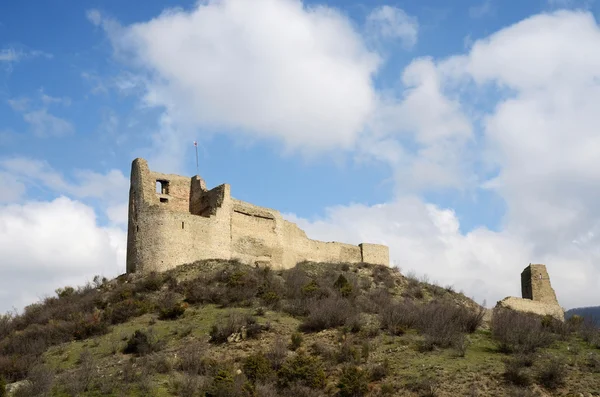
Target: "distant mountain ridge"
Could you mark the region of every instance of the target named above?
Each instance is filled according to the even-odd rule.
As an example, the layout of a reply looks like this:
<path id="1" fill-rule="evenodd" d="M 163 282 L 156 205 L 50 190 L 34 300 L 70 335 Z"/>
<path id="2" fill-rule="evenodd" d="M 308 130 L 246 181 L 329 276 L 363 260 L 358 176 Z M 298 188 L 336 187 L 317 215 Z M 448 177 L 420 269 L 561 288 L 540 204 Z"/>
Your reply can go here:
<path id="1" fill-rule="evenodd" d="M 591 318 L 596 324 L 600 324 L 600 306 L 596 306 L 592 307 L 588 307 L 576 308 L 568 310 L 565 314 L 565 318 L 568 318 L 574 315 L 579 315 L 579 316 Z"/>

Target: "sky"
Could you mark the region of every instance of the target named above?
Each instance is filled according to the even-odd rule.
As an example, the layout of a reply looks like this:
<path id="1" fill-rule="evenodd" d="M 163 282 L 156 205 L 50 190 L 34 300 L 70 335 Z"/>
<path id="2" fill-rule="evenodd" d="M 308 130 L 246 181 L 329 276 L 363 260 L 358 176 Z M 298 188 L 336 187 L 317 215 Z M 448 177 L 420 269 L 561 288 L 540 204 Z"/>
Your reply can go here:
<path id="1" fill-rule="evenodd" d="M 98 275 L 113 277 L 125 272 L 127 203 L 131 160 L 146 157 L 152 170 L 191 176 L 197 174 L 193 141 L 199 141 L 199 172 L 210 188 L 228 182 L 235 198 L 281 211 L 285 218 L 298 224 L 311 238 L 328 241 L 381 243 L 390 246 L 390 262 L 402 271 L 451 287 L 490 307 L 505 296 L 520 296 L 520 272 L 530 263 L 545 263 L 560 303 L 566 309 L 600 304 L 600 116 L 600 4 L 591 0 L 535 0 L 527 1 L 471 0 L 371 1 L 230 0 L 125 2 L 115 0 L 46 2 L 39 1 L 0 3 L 0 312 L 17 311 L 67 285 L 81 285 Z"/>

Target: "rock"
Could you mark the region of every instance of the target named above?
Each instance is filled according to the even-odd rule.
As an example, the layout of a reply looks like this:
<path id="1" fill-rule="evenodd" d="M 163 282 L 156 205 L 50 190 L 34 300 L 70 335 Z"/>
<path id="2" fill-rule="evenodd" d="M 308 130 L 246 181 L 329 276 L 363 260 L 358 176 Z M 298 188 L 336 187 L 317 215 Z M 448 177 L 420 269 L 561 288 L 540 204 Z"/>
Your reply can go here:
<path id="1" fill-rule="evenodd" d="M 6 391 L 9 396 L 13 394 L 18 390 L 23 387 L 31 385 L 31 382 L 27 380 L 23 380 L 17 382 L 11 383 L 6 385 Z"/>

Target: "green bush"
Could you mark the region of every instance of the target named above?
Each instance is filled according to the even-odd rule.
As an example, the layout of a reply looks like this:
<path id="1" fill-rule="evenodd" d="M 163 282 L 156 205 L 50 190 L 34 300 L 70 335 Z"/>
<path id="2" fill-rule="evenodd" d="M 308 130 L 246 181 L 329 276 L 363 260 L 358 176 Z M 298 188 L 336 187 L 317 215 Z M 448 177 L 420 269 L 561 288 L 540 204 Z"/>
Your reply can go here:
<path id="1" fill-rule="evenodd" d="M 282 387 L 286 387 L 294 383 L 299 383 L 305 386 L 316 389 L 323 388 L 325 384 L 325 374 L 322 361 L 317 357 L 310 356 L 304 353 L 300 353 L 286 360 L 278 372 L 278 382 Z"/>
<path id="2" fill-rule="evenodd" d="M 146 276 L 140 281 L 136 285 L 136 290 L 139 292 L 152 292 L 159 291 L 162 287 L 165 281 L 163 276 L 159 273 L 155 272 L 152 272 Z"/>
<path id="3" fill-rule="evenodd" d="M 263 354 L 257 353 L 246 357 L 243 364 L 243 369 L 244 373 L 249 380 L 253 383 L 259 382 L 263 382 L 263 383 L 269 379 L 273 373 L 270 362 Z"/>
<path id="4" fill-rule="evenodd" d="M 159 350 L 161 347 L 161 343 L 155 340 L 151 334 L 142 330 L 136 330 L 133 335 L 129 338 L 125 347 L 122 352 L 125 354 L 132 354 L 140 356 L 143 356 Z"/>
<path id="5" fill-rule="evenodd" d="M 343 297 L 347 297 L 351 295 L 353 291 L 353 287 L 347 279 L 343 274 L 340 274 L 337 280 L 335 281 L 334 286 Z"/>
<path id="6" fill-rule="evenodd" d="M 343 369 L 340 379 L 337 385 L 338 389 L 338 397 L 361 397 L 366 395 L 368 391 L 369 376 L 368 372 L 362 370 L 356 366 L 348 366 Z"/>
<path id="7" fill-rule="evenodd" d="M 302 333 L 296 332 L 291 335 L 291 340 L 290 347 L 289 345 L 290 350 L 295 351 L 302 346 L 303 338 Z"/>
<path id="8" fill-rule="evenodd" d="M 128 298 L 109 307 L 105 313 L 111 324 L 118 324 L 126 322 L 131 318 L 137 317 L 147 313 L 152 310 L 152 304 L 148 302 L 134 298 Z"/>

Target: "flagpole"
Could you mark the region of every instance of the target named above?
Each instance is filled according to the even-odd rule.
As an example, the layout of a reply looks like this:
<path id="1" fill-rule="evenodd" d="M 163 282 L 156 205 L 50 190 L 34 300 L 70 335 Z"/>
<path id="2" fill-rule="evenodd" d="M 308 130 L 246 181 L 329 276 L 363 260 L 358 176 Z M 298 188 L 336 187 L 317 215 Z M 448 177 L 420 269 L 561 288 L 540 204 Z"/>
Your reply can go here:
<path id="1" fill-rule="evenodd" d="M 197 174 L 195 175 L 199 175 L 199 171 L 198 154 L 198 150 L 197 141 L 194 141 L 195 150 L 196 154 L 196 164 Z"/>

